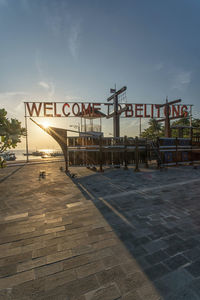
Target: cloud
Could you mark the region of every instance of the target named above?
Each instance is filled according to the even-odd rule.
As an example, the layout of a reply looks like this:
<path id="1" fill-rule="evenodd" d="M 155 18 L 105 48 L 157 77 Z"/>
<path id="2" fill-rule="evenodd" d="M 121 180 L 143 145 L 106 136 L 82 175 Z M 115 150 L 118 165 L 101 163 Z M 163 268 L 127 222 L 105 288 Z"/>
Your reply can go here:
<path id="1" fill-rule="evenodd" d="M 81 20 L 79 16 L 78 18 L 74 13 L 70 12 L 67 1 L 61 0 L 60 0 L 58 5 L 56 2 L 52 2 L 51 4 L 43 6 L 44 16 L 45 14 L 45 20 L 46 24 L 52 35 L 55 39 L 61 39 L 66 42 L 67 47 L 71 55 L 74 59 L 77 59 L 78 55 L 78 51 L 80 47 Z"/>
<path id="2" fill-rule="evenodd" d="M 48 98 L 49 97 L 53 97 L 55 92 L 55 87 L 53 83 L 54 82 L 48 82 L 51 80 L 47 79 L 48 77 L 43 70 L 42 63 L 44 64 L 43 60 L 41 58 L 41 54 L 39 50 L 37 48 L 35 58 L 35 63 L 36 67 L 40 80 L 37 84 L 41 87 L 46 90 Z"/>
<path id="3" fill-rule="evenodd" d="M 39 85 L 45 89 L 48 89 L 46 90 L 50 89 L 50 86 L 48 85 L 49 84 L 43 81 L 39 81 L 41 82 L 38 82 L 38 86 Z"/>
<path id="4" fill-rule="evenodd" d="M 21 91 L 17 92 L 6 92 L 0 93 L 0 98 L 4 97 L 8 98 L 6 97 L 12 96 L 16 96 L 27 95 L 27 93 L 23 92 L 19 92 Z"/>
<path id="5" fill-rule="evenodd" d="M 174 89 L 183 90 L 187 88 L 187 87 L 191 82 L 192 76 L 192 72 L 190 71 L 178 71 L 180 72 L 175 72 L 177 73 L 172 76 L 172 89 Z"/>
<path id="6" fill-rule="evenodd" d="M 65 101 L 74 101 L 77 100 L 75 101 L 80 100 L 80 97 L 76 96 L 73 96 L 65 95 L 64 98 Z"/>
<path id="7" fill-rule="evenodd" d="M 76 23 L 72 25 L 71 25 L 69 37 L 68 41 L 69 45 L 69 49 L 72 56 L 76 59 L 78 55 L 79 44 L 80 28 L 80 22 L 78 22 Z"/>
<path id="8" fill-rule="evenodd" d="M 60 2 L 55 1 L 43 2 L 43 6 L 42 7 L 44 14 L 45 20 L 47 27 L 55 38 L 62 35 L 65 35 L 68 31 L 70 20 L 70 16 L 67 1 L 63 0 L 58 1 Z"/>
<path id="9" fill-rule="evenodd" d="M 44 63 L 44 57 L 42 60 L 41 53 L 38 48 L 37 50 L 36 48 L 35 58 L 35 62 L 36 68 L 40 78 L 44 78 L 45 76 L 43 70 L 42 63 Z"/>
<path id="10" fill-rule="evenodd" d="M 19 119 L 23 119 L 24 115 L 24 104 L 23 102 L 27 100 L 28 96 L 29 97 L 31 96 L 27 93 L 22 91 L 12 91 L 10 92 L 6 92 L 0 93 L 0 98 L 1 108 L 5 108 L 8 113 L 8 117 L 12 117 Z"/>
<path id="11" fill-rule="evenodd" d="M 38 85 L 45 89 L 47 92 L 49 97 L 53 97 L 55 92 L 55 88 L 53 83 L 49 83 L 48 85 L 48 83 L 44 81 L 40 81 L 39 83 L 38 81 Z"/>

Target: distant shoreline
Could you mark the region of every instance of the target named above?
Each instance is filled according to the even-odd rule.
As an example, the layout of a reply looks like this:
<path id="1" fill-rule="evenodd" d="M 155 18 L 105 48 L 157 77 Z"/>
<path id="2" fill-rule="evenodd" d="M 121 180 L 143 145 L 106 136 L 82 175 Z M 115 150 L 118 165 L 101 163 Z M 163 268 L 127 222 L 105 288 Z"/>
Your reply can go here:
<path id="1" fill-rule="evenodd" d="M 38 158 L 37 156 L 37 159 L 30 160 L 27 162 L 26 160 L 22 160 L 8 161 L 6 162 L 6 166 L 8 167 L 24 165 L 43 164 L 47 163 L 60 162 L 64 162 L 64 158 L 56 158 L 54 157 L 46 159 L 47 158 L 42 159 L 44 158 Z"/>

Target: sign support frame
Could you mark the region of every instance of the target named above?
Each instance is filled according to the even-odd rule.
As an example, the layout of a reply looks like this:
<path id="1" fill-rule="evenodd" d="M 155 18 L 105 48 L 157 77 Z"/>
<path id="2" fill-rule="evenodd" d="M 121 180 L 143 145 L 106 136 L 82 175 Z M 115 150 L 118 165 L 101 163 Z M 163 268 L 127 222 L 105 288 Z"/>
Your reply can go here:
<path id="1" fill-rule="evenodd" d="M 29 157 L 28 146 L 28 129 L 27 118 L 27 114 L 26 103 L 24 103 L 25 111 L 25 123 L 26 137 L 26 163 L 30 162 L 29 161 Z"/>

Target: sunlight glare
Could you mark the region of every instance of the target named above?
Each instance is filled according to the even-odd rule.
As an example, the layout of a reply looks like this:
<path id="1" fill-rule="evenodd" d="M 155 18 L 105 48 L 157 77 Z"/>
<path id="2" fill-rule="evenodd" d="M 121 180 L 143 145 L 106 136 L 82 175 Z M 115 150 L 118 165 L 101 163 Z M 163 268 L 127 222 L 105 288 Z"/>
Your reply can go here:
<path id="1" fill-rule="evenodd" d="M 44 121 L 42 124 L 44 128 L 48 128 L 50 124 L 48 123 L 50 122 Z"/>

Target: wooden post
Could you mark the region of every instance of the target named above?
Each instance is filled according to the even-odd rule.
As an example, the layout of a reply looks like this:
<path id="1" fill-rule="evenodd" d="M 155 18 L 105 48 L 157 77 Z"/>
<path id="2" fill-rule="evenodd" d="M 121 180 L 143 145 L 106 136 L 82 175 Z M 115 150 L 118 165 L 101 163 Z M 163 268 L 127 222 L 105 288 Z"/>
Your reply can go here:
<path id="1" fill-rule="evenodd" d="M 139 169 L 139 154 L 138 141 L 138 137 L 136 137 L 135 140 L 135 170 L 133 171 L 137 172 L 141 171 Z"/>
<path id="2" fill-rule="evenodd" d="M 25 122 L 26 136 L 26 161 L 28 164 L 29 160 L 28 145 L 28 134 L 27 119 L 27 114 L 26 107 L 26 103 L 24 103 L 25 113 Z"/>
<path id="3" fill-rule="evenodd" d="M 100 159 L 100 170 L 98 171 L 103 172 L 103 159 L 102 155 L 103 157 L 102 148 L 102 138 L 100 135 L 99 140 L 99 145 Z"/>
<path id="4" fill-rule="evenodd" d="M 178 139 L 176 136 L 176 143 L 175 141 L 176 145 L 176 166 L 178 166 Z"/>
<path id="5" fill-rule="evenodd" d="M 85 142 L 85 149 L 86 147 L 85 152 L 85 159 L 84 164 L 87 168 L 88 164 L 88 155 L 87 151 L 88 141 L 88 137 L 86 137 Z"/>
<path id="6" fill-rule="evenodd" d="M 81 164 L 83 167 L 84 163 L 84 158 L 85 154 L 84 156 L 84 151 L 82 151 L 82 160 Z M 83 147 L 85 143 L 84 137 L 82 137 L 81 140 L 81 147 Z M 85 119 L 84 118 L 84 120 L 85 120 Z"/>
<path id="7" fill-rule="evenodd" d="M 145 154 L 146 159 L 145 160 L 145 164 L 146 168 L 149 168 L 148 161 L 149 157 L 148 144 L 147 138 L 146 137 L 145 150 L 146 153 Z"/>
<path id="8" fill-rule="evenodd" d="M 192 137 L 192 135 L 190 140 L 191 148 L 191 152 L 190 150 L 191 154 L 190 153 L 191 157 L 191 165 L 193 165 L 194 158 L 192 157 L 194 157 L 193 154 L 193 144 L 192 139 L 193 141 Z"/>
<path id="9" fill-rule="evenodd" d="M 158 155 L 157 162 L 157 168 L 160 169 L 161 169 L 161 161 L 159 162 L 160 159 L 159 158 L 163 159 L 162 158 L 160 153 L 160 149 L 159 145 L 160 145 L 159 141 L 159 137 L 157 137 L 157 151 Z"/>
<path id="10" fill-rule="evenodd" d="M 75 150 L 73 152 L 73 157 L 74 167 L 75 165 Z M 75 137 L 73 140 L 73 147 L 75 148 Z"/>
<path id="11" fill-rule="evenodd" d="M 165 107 L 166 111 L 165 124 L 165 137 L 171 137 L 171 133 L 170 122 L 170 115 L 169 117 L 170 113 L 170 109 L 167 98 L 166 100 L 166 104 Z"/>
<path id="12" fill-rule="evenodd" d="M 112 150 L 111 155 L 111 159 L 112 163 L 111 164 L 113 168 L 114 165 L 114 154 Z M 111 138 L 111 146 L 115 145 L 114 144 L 114 138 Z M 112 148 L 113 150 L 113 147 Z"/>
<path id="13" fill-rule="evenodd" d="M 192 140 L 193 134 L 192 121 L 192 106 L 190 106 L 190 137 Z"/>
<path id="14" fill-rule="evenodd" d="M 68 141 L 67 130 L 66 133 L 66 156 L 65 158 L 66 172 L 70 171 L 69 170 L 68 155 L 69 154 L 68 151 Z"/>
<path id="15" fill-rule="evenodd" d="M 127 136 L 124 136 L 124 161 L 125 165 L 124 166 L 124 170 L 128 170 L 128 166 L 127 153 Z"/>

